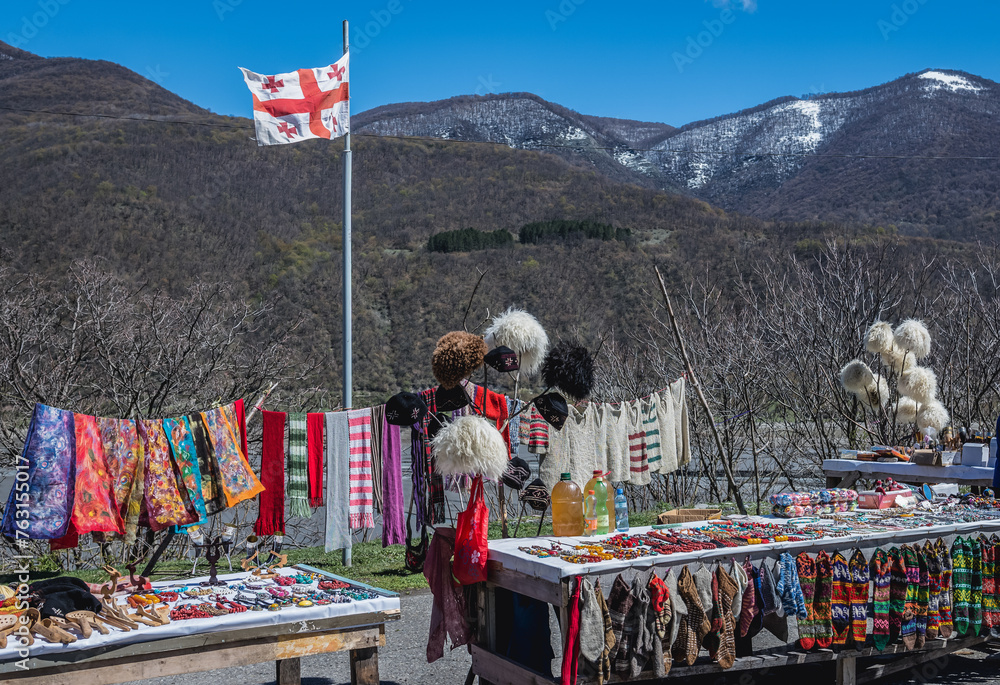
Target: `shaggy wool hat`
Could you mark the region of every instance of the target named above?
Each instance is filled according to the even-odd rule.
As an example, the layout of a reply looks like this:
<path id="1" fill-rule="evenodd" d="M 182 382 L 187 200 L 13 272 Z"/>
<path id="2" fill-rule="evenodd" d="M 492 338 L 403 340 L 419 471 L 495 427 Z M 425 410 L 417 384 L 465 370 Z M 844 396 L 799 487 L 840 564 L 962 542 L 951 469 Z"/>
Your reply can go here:
<path id="1" fill-rule="evenodd" d="M 881 407 L 885 405 L 889 398 L 889 388 L 886 379 L 880 375 L 874 375 L 872 382 L 862 391 L 855 393 L 856 396 L 861 403 L 871 408 Z"/>
<path id="2" fill-rule="evenodd" d="M 488 366 L 498 371 L 503 372 L 515 371 L 519 369 L 519 365 L 516 353 L 511 348 L 501 345 L 490 350 L 485 356 L 484 361 Z"/>
<path id="3" fill-rule="evenodd" d="M 913 353 L 906 350 L 900 347 L 893 341 L 890 347 L 880 354 L 883 365 L 898 376 L 912 369 L 916 364 L 916 359 Z"/>
<path id="4" fill-rule="evenodd" d="M 519 457 L 514 457 L 509 460 L 505 470 L 501 478 L 504 484 L 516 490 L 521 490 L 530 475 L 530 468 L 526 461 Z"/>
<path id="5" fill-rule="evenodd" d="M 518 356 L 521 370 L 526 376 L 533 376 L 539 371 L 548 351 L 549 341 L 547 334 L 535 317 L 520 309 L 511 308 L 494 318 L 485 334 L 486 341 L 491 347 L 502 346 L 510 347 Z"/>
<path id="6" fill-rule="evenodd" d="M 389 399 L 385 404 L 386 420 L 389 424 L 401 426 L 409 426 L 423 420 L 428 410 L 426 404 L 419 395 L 409 392 L 401 392 Z"/>
<path id="7" fill-rule="evenodd" d="M 900 376 L 898 383 L 898 389 L 901 394 L 912 398 L 921 404 L 927 404 L 935 400 L 937 389 L 937 381 L 935 373 L 929 368 L 917 366 L 911 369 Z"/>
<path id="8" fill-rule="evenodd" d="M 549 352 L 546 356 L 542 369 L 543 380 L 548 387 L 557 387 L 571 397 L 580 400 L 587 398 L 591 391 L 593 383 L 594 367 L 594 361 L 590 352 L 584 347 L 569 342 L 560 341 Z"/>
<path id="9" fill-rule="evenodd" d="M 546 422 L 553 426 L 557 430 L 561 430 L 568 415 L 568 406 L 564 398 L 558 393 L 547 393 L 536 398 L 534 402 L 536 408 Z"/>
<path id="10" fill-rule="evenodd" d="M 435 399 L 436 409 L 443 412 L 452 411 L 456 411 L 467 406 L 470 401 L 468 395 L 460 383 L 459 384 L 451 388 L 446 388 L 440 385 L 435 391 Z"/>
<path id="11" fill-rule="evenodd" d="M 440 430 L 431 442 L 437 468 L 442 475 L 454 474 L 475 474 L 497 480 L 503 473 L 507 465 L 509 455 L 504 439 L 494 424 L 481 416 L 468 415 L 457 418 Z"/>
<path id="12" fill-rule="evenodd" d="M 895 404 L 895 415 L 897 423 L 913 423 L 916 421 L 917 409 L 917 404 L 915 400 L 906 396 L 900 396 Z"/>
<path id="13" fill-rule="evenodd" d="M 858 359 L 854 359 L 844 366 L 840 373 L 841 382 L 843 387 L 849 392 L 856 394 L 863 391 L 873 383 L 874 379 L 874 375 L 870 368 L 862 361 Z"/>
<path id="14" fill-rule="evenodd" d="M 876 321 L 867 331 L 865 337 L 865 342 L 866 350 L 872 353 L 879 354 L 889 351 L 893 342 L 893 330 L 889 323 L 882 321 Z"/>
<path id="15" fill-rule="evenodd" d="M 444 388 L 451 389 L 482 366 L 487 350 L 486 344 L 481 337 L 464 331 L 454 331 L 446 334 L 438 340 L 432 359 L 432 370 L 435 377 Z"/>
<path id="16" fill-rule="evenodd" d="M 550 502 L 550 497 L 549 492 L 540 478 L 536 478 L 528 485 L 522 489 L 519 495 L 519 499 L 530 506 L 534 511 L 544 512 L 547 508 Z"/>
<path id="17" fill-rule="evenodd" d="M 928 330 L 922 321 L 914 319 L 908 319 L 897 326 L 894 332 L 894 339 L 898 346 L 914 354 L 915 359 L 920 360 L 930 355 L 931 338 Z"/>
<path id="18" fill-rule="evenodd" d="M 943 405 L 939 401 L 935 400 L 927 404 L 922 405 L 917 413 L 917 426 L 920 430 L 925 431 L 929 428 L 933 428 L 940 433 L 947 424 L 950 418 L 948 412 Z"/>

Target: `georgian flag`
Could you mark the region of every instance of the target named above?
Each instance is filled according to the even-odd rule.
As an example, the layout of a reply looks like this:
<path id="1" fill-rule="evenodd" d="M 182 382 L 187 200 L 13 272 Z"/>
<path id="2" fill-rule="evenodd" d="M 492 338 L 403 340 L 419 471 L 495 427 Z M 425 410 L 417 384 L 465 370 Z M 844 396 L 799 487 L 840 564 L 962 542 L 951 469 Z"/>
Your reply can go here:
<path id="1" fill-rule="evenodd" d="M 349 52 L 335 63 L 324 68 L 302 69 L 289 73 L 266 76 L 241 68 L 245 81 L 252 94 L 257 141 L 259 146 L 298 142 L 313 138 L 336 138 L 349 132 L 349 95 L 348 82 Z"/>

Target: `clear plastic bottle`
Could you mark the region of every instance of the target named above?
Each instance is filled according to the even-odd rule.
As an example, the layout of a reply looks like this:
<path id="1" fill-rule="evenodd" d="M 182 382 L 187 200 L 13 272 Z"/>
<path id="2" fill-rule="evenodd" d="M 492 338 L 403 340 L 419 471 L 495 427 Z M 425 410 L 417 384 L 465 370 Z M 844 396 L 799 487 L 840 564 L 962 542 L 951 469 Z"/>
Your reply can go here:
<path id="1" fill-rule="evenodd" d="M 592 479 L 583 487 L 585 492 L 593 489 L 598 500 L 597 508 L 598 522 L 597 534 L 606 534 L 610 532 L 610 518 L 614 508 L 614 491 L 609 489 L 604 478 L 603 470 L 594 470 Z"/>
<path id="2" fill-rule="evenodd" d="M 628 512 L 627 501 L 622 488 L 617 488 L 615 499 L 615 510 L 616 530 L 619 532 L 627 532 L 629 528 Z"/>
<path id="3" fill-rule="evenodd" d="M 583 495 L 581 489 L 572 481 L 570 473 L 563 473 L 560 480 L 554 487 L 551 494 L 553 529 L 553 535 L 557 537 L 579 536 L 584 534 L 583 501 Z"/>
<path id="4" fill-rule="evenodd" d="M 594 489 L 590 489 L 584 501 L 585 536 L 591 536 L 596 535 L 598 526 L 597 509 L 597 500 Z"/>

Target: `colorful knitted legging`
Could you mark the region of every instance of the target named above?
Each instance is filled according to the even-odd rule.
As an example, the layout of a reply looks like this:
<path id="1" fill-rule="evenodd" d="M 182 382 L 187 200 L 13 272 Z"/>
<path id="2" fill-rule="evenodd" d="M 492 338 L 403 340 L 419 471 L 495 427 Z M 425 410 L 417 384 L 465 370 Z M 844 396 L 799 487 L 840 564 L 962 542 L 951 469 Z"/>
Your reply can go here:
<path id="1" fill-rule="evenodd" d="M 992 631 L 998 624 L 998 610 L 995 577 L 995 549 L 992 542 L 985 536 L 980 536 L 977 542 L 981 548 L 982 568 L 982 621 L 983 631 Z"/>
<path id="2" fill-rule="evenodd" d="M 889 550 L 890 576 L 890 590 L 889 595 L 890 603 L 889 612 L 890 634 L 890 641 L 894 641 L 901 636 L 906 613 L 907 583 L 905 560 L 899 548 L 893 547 Z"/>
<path id="3" fill-rule="evenodd" d="M 870 563 L 870 574 L 874 587 L 872 608 L 873 624 L 873 642 L 876 649 L 881 650 L 887 646 L 891 637 L 891 622 L 890 618 L 891 602 L 891 562 L 885 550 L 877 549 L 874 554 Z"/>
<path id="4" fill-rule="evenodd" d="M 953 607 L 955 632 L 960 636 L 965 636 L 969 629 L 970 607 L 972 596 L 971 559 L 968 553 L 968 544 L 959 536 L 954 542 L 951 549 Z"/>
<path id="5" fill-rule="evenodd" d="M 934 546 L 927 540 L 921 552 L 927 568 L 928 582 L 928 606 L 926 639 L 933 639 L 938 636 L 940 629 L 941 567 Z"/>

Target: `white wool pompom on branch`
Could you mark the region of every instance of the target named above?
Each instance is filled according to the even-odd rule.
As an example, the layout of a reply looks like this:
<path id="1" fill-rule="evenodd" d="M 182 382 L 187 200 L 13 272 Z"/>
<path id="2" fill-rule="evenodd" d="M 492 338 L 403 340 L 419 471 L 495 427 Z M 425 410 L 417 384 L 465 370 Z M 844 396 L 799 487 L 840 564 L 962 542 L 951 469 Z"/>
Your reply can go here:
<path id="1" fill-rule="evenodd" d="M 842 385 L 847 391 L 856 394 L 865 391 L 874 381 L 874 375 L 870 368 L 862 361 L 858 359 L 854 359 L 844 366 L 840 373 L 840 377 Z"/>
<path id="2" fill-rule="evenodd" d="M 931 338 L 928 330 L 924 323 L 915 319 L 907 319 L 897 326 L 894 332 L 894 340 L 899 347 L 912 353 L 918 361 L 930 355 Z"/>
<path id="3" fill-rule="evenodd" d="M 540 370 L 549 348 L 549 339 L 544 329 L 535 317 L 520 309 L 511 308 L 492 319 L 490 327 L 486 330 L 485 337 L 487 345 L 491 348 L 501 345 L 511 348 L 518 356 L 521 372 L 527 376 L 533 376 Z"/>
<path id="4" fill-rule="evenodd" d="M 903 374 L 915 367 L 916 363 L 916 359 L 913 353 L 907 351 L 897 345 L 893 341 L 888 349 L 880 353 L 880 355 L 883 365 L 898 376 Z"/>
<path id="5" fill-rule="evenodd" d="M 460 416 L 444 426 L 431 441 L 432 449 L 439 472 L 444 475 L 476 474 L 493 479 L 498 479 L 506 469 L 508 461 L 508 451 L 502 435 L 492 423 L 483 417 L 475 415 Z"/>
<path id="6" fill-rule="evenodd" d="M 875 354 L 881 354 L 890 351 L 893 343 L 893 331 L 891 326 L 888 322 L 880 321 L 876 321 L 868 330 L 865 336 L 865 342 L 866 350 Z"/>
<path id="7" fill-rule="evenodd" d="M 915 367 L 900 376 L 897 386 L 900 394 L 910 397 L 921 404 L 928 404 L 936 400 L 937 386 L 936 374 L 931 369 L 924 367 Z"/>
<path id="8" fill-rule="evenodd" d="M 925 431 L 929 428 L 933 428 L 938 432 L 942 431 L 949 421 L 949 413 L 939 401 L 936 400 L 921 406 L 917 414 L 917 426 L 921 431 Z"/>
<path id="9" fill-rule="evenodd" d="M 888 401 L 889 397 L 889 388 L 886 379 L 880 375 L 874 375 L 873 380 L 867 387 L 859 392 L 854 393 L 861 403 L 873 409 L 884 406 Z"/>
<path id="10" fill-rule="evenodd" d="M 915 422 L 917 414 L 917 402 L 910 397 L 900 396 L 895 404 L 895 409 L 894 413 L 896 418 L 896 422 L 906 424 Z"/>

